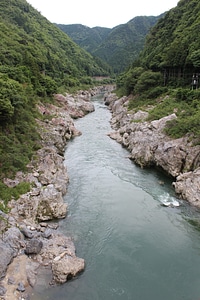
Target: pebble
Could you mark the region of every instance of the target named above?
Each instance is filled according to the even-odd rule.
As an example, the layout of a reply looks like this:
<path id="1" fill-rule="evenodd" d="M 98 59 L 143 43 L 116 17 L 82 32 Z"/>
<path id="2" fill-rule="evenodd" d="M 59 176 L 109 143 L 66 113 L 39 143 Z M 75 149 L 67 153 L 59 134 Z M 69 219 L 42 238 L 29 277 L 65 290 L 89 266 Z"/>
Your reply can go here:
<path id="1" fill-rule="evenodd" d="M 8 284 L 11 285 L 15 284 L 15 279 L 13 277 L 9 277 L 8 280 Z"/>
<path id="2" fill-rule="evenodd" d="M 19 282 L 18 285 L 17 290 L 21 292 L 24 292 L 25 290 L 24 284 L 21 282 Z"/>
<path id="3" fill-rule="evenodd" d="M 49 225 L 47 223 L 43 222 L 42 221 L 39 225 L 42 227 L 47 227 Z"/>

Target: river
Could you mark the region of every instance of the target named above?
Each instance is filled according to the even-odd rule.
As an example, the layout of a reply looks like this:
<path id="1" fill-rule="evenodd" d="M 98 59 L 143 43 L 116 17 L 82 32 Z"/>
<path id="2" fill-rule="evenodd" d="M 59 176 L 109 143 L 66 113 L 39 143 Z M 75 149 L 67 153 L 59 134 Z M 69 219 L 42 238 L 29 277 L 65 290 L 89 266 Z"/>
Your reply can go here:
<path id="1" fill-rule="evenodd" d="M 49 288 L 43 282 L 43 289 L 37 290 L 37 299 L 44 300 L 118 300 L 200 300 L 200 233 L 198 225 L 199 212 L 184 201 L 180 201 L 180 207 L 173 208 L 161 206 L 161 201 L 168 199 L 172 200 L 176 199 L 171 183 L 171 179 L 156 170 L 150 169 L 146 170 L 138 167 L 128 158 L 129 152 L 115 141 L 109 138 L 107 134 L 111 129 L 109 121 L 111 117 L 110 112 L 103 102 L 103 95 L 93 96 L 95 111 L 74 122 L 76 126 L 83 134 L 69 142 L 65 154 L 65 164 L 67 165 L 70 181 L 65 199 L 69 206 L 67 219 L 60 221 L 60 228 L 64 233 L 73 237 L 77 252 L 77 256 L 84 258 L 86 263 L 85 271 L 74 279 L 61 286 Z"/>

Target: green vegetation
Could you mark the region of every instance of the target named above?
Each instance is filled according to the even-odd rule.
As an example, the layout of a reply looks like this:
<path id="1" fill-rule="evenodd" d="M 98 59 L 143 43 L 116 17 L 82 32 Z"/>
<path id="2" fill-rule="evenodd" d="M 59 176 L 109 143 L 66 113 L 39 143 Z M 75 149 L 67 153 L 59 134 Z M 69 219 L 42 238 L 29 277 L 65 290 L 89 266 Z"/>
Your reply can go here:
<path id="1" fill-rule="evenodd" d="M 131 20 L 125 24 L 119 25 L 111 29 L 107 28 L 99 27 L 90 28 L 86 26 L 80 24 L 66 25 L 57 24 L 58 27 L 66 33 L 81 47 L 89 52 L 94 56 L 99 58 L 112 68 L 114 74 L 118 74 L 123 71 L 137 58 L 140 52 L 143 48 L 146 36 L 150 28 L 164 15 L 161 15 L 157 17 L 151 16 L 142 16 L 136 17 Z"/>
<path id="2" fill-rule="evenodd" d="M 24 182 L 20 183 L 14 187 L 8 187 L 4 184 L 1 181 L 0 183 L 0 210 L 5 211 L 3 212 L 8 212 L 8 208 L 7 206 L 8 202 L 12 199 L 17 199 L 21 196 L 20 195 L 27 193 L 30 189 L 30 184 L 26 182 Z"/>
<path id="3" fill-rule="evenodd" d="M 88 53 L 75 44 L 70 38 L 54 25 L 52 24 L 30 5 L 24 0 L 1 0 L 0 5 L 0 38 L 1 42 L 0 49 L 0 186 L 1 193 L 0 198 L 5 201 L 5 207 L 11 196 L 15 197 L 16 190 L 21 186 L 9 190 L 1 182 L 4 177 L 13 177 L 18 170 L 24 171 L 33 154 L 40 146 L 40 137 L 37 131 L 36 118 L 42 118 L 36 110 L 36 104 L 40 102 L 53 102 L 53 94 L 61 91 L 82 89 L 83 85 L 86 88 L 93 86 L 93 76 L 109 76 L 109 70 L 105 68 L 105 64 Z"/>
<path id="4" fill-rule="evenodd" d="M 26 183 L 22 183 L 14 188 L 8 188 L 2 182 L 3 177 L 13 177 L 18 170 L 25 171 L 27 165 L 34 153 L 40 146 L 40 137 L 37 130 L 36 118 L 42 118 L 36 110 L 36 105 L 40 102 L 53 102 L 53 94 L 58 92 L 75 91 L 82 88 L 86 89 L 98 83 L 98 78 L 104 78 L 103 83 L 111 83 L 110 75 L 122 73 L 117 77 L 117 95 L 128 95 L 132 94 L 129 109 L 149 109 L 149 120 L 157 119 L 175 112 L 178 118 L 168 123 L 166 133 L 176 138 L 188 134 L 195 143 L 200 143 L 200 92 L 197 85 L 192 85 L 193 78 L 197 80 L 200 73 L 200 2 L 196 0 L 180 0 L 177 7 L 158 17 L 136 17 L 127 23 L 111 29 L 96 27 L 91 29 L 77 24 L 75 29 L 70 27 L 71 33 L 76 42 L 80 41 L 83 50 L 62 31 L 67 32 L 64 27 L 52 24 L 24 0 L 1 0 L 0 5 L 0 157 L 0 199 L 2 200 L 0 209 L 6 210 L 7 203 L 11 198 L 15 198 L 25 191 L 29 190 L 30 186 Z"/>
<path id="5" fill-rule="evenodd" d="M 54 24 L 64 32 L 77 44 L 82 48 L 91 53 L 102 43 L 112 30 L 111 28 L 97 27 L 91 28 L 87 26 L 80 24 L 73 24 L 69 25 L 59 24 Z"/>
<path id="6" fill-rule="evenodd" d="M 178 118 L 168 123 L 166 133 L 175 138 L 181 137 L 188 134 L 195 143 L 200 143 L 200 91 L 197 84 L 192 86 L 193 78 L 197 80 L 200 73 L 200 32 L 198 29 L 200 26 L 200 2 L 196 0 L 180 0 L 177 6 L 166 13 L 164 17 L 160 19 L 147 36 L 144 49 L 139 56 L 126 71 L 119 75 L 117 79 L 117 87 L 119 95 L 133 95 L 132 100 L 128 109 L 136 109 L 148 107 L 149 115 L 149 120 L 158 119 L 162 117 L 175 112 Z M 147 106 L 153 105 L 152 110 Z"/>

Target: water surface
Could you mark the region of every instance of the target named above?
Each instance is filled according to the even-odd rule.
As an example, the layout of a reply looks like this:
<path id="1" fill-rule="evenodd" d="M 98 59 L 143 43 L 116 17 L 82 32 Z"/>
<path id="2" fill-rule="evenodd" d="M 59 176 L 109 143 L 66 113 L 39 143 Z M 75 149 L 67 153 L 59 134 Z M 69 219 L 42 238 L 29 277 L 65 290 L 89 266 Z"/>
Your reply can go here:
<path id="1" fill-rule="evenodd" d="M 168 208 L 161 205 L 163 199 L 176 199 L 171 184 L 171 180 L 155 170 L 144 170 L 139 168 L 129 159 L 127 150 L 106 135 L 111 131 L 109 121 L 111 117 L 109 110 L 103 103 L 103 95 L 94 96 L 95 111 L 83 118 L 76 121 L 75 126 L 82 131 L 82 135 L 74 139 L 68 144 L 65 155 L 65 164 L 67 165 L 70 181 L 65 201 L 69 204 L 69 210 L 67 218 L 60 222 L 60 227 L 63 232 L 73 237 L 77 251 L 77 256 L 84 258 L 86 262 L 85 271 L 76 278 L 61 286 L 51 288 L 47 286 L 36 290 L 34 299 L 85 300 L 184 300 L 200 300 L 200 232 L 188 221 L 199 218 L 199 212 L 183 202 L 179 208 Z M 165 185 L 160 185 L 161 180 Z"/>

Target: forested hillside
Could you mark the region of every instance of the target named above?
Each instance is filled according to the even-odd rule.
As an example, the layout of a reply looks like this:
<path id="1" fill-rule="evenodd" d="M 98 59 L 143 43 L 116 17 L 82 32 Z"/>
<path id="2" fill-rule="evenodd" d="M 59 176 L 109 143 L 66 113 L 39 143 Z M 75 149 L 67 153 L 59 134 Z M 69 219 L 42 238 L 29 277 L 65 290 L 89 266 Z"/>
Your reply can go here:
<path id="1" fill-rule="evenodd" d="M 180 0 L 177 6 L 166 13 L 150 31 L 147 37 L 144 49 L 141 53 L 139 59 L 133 62 L 129 70 L 121 74 L 118 78 L 117 83 L 118 89 L 121 94 L 133 95 L 133 99 L 129 108 L 141 108 L 150 104 L 155 106 L 150 112 L 150 119 L 157 119 L 171 113 L 176 112 L 178 119 L 168 124 L 167 133 L 175 137 L 179 137 L 189 133 L 193 141 L 195 138 L 195 143 L 200 143 L 200 94 L 199 85 L 200 65 L 200 2 L 197 0 Z"/>
<path id="2" fill-rule="evenodd" d="M 163 14 L 157 17 L 151 16 L 142 16 L 136 17 L 129 21 L 128 23 L 119 25 L 111 29 L 107 28 L 99 27 L 90 28 L 79 24 L 65 25 L 57 24 L 58 27 L 66 33 L 79 45 L 84 49 L 88 51 L 93 55 L 100 58 L 113 68 L 114 73 L 119 73 L 125 70 L 126 67 L 132 63 L 132 61 L 138 57 L 138 55 L 143 48 L 146 36 L 150 29 L 163 15 Z"/>
<path id="3" fill-rule="evenodd" d="M 109 73 L 98 61 L 72 41 L 68 36 L 45 18 L 36 10 L 24 0 L 1 0 L 0 3 L 0 70 L 0 176 L 10 175 L 17 170 L 24 169 L 34 150 L 39 147 L 39 138 L 35 126 L 35 118 L 36 114 L 35 107 L 38 101 L 46 101 L 50 99 L 52 94 L 57 92 L 61 88 L 64 90 L 71 87 L 80 87 L 84 84 L 92 84 L 91 76 L 108 75 Z"/>
<path id="4" fill-rule="evenodd" d="M 87 26 L 80 24 L 73 24 L 69 25 L 59 24 L 54 24 L 56 25 L 64 32 L 76 43 L 82 48 L 91 53 L 93 53 L 97 48 L 105 39 L 111 31 L 112 29 L 101 27 L 95 27 L 91 28 Z"/>
<path id="5" fill-rule="evenodd" d="M 176 84 L 182 85 L 191 83 L 191 75 L 194 73 L 199 72 L 200 62 L 200 8 L 200 2 L 197 0 L 180 0 L 177 7 L 169 11 L 164 19 L 161 19 L 158 23 L 152 30 L 148 37 L 145 49 L 141 58 L 142 64 L 153 70 L 163 70 L 166 74 L 168 83 L 178 85 Z"/>

